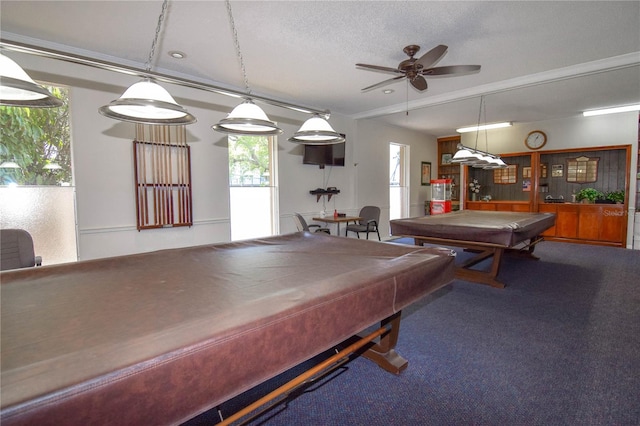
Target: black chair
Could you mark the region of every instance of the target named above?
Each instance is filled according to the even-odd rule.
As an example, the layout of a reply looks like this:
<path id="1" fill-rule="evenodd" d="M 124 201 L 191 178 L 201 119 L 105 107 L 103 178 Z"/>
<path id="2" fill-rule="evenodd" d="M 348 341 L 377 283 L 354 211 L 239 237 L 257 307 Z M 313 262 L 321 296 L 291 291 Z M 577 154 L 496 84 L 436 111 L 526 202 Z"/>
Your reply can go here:
<path id="1" fill-rule="evenodd" d="M 375 206 L 365 206 L 360 211 L 359 215 L 362 219 L 352 224 L 348 224 L 346 228 L 346 233 L 351 232 L 356 232 L 358 239 L 360 233 L 365 232 L 367 241 L 370 232 L 377 232 L 378 240 L 381 241 L 378 226 L 380 214 L 380 208 Z"/>
<path id="2" fill-rule="evenodd" d="M 42 264 L 42 258 L 35 255 L 32 236 L 26 231 L 21 229 L 0 229 L 0 270 L 5 270 L 39 266 Z"/>
<path id="3" fill-rule="evenodd" d="M 298 213 L 294 213 L 294 221 L 298 230 L 298 231 L 317 232 L 322 232 L 330 234 L 330 230 L 328 228 L 324 228 L 316 224 L 312 224 L 308 225 L 303 216 Z"/>

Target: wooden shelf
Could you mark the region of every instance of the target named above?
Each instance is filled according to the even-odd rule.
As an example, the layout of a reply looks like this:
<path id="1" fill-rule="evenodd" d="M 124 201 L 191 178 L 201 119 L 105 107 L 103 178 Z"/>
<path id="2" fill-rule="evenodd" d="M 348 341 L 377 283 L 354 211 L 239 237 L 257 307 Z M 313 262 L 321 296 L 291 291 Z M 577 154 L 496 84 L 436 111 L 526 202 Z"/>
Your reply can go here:
<path id="1" fill-rule="evenodd" d="M 330 201 L 333 195 L 341 193 L 340 192 L 340 190 L 323 190 L 317 189 L 315 190 L 309 190 L 310 194 L 315 195 L 316 195 L 317 202 L 319 202 L 320 198 L 324 196 L 328 196 L 327 201 Z"/>
<path id="2" fill-rule="evenodd" d="M 438 146 L 438 166 L 436 179 L 452 179 L 452 200 L 456 201 L 460 200 L 461 190 L 461 183 L 460 164 L 442 163 L 443 156 L 448 155 L 452 157 L 457 152 L 457 147 L 461 140 L 461 136 L 450 136 L 452 137 L 437 138 Z"/>

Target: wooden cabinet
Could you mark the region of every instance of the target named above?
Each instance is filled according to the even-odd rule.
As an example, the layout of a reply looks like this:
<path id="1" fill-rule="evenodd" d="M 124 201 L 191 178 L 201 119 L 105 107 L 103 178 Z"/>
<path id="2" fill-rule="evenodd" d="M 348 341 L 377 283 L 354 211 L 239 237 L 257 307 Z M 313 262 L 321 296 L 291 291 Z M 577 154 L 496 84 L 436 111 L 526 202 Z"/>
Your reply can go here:
<path id="1" fill-rule="evenodd" d="M 452 200 L 452 204 L 455 211 L 460 204 L 461 186 L 461 169 L 459 164 L 450 163 L 450 160 L 457 151 L 457 147 L 461 140 L 460 136 L 454 136 L 437 139 L 438 146 L 437 173 L 437 179 L 452 179 L 452 192 L 451 196 Z"/>
<path id="2" fill-rule="evenodd" d="M 548 213 L 552 213 L 556 214 L 556 221 L 554 226 L 548 229 L 542 233 L 542 236 L 548 237 L 551 236 L 551 237 L 556 236 L 558 225 L 558 219 L 559 219 L 557 210 L 557 206 L 552 204 L 544 204 L 539 206 L 539 212 Z"/>
<path id="3" fill-rule="evenodd" d="M 632 149 L 630 145 L 613 146 L 503 154 L 502 157 L 507 164 L 516 165 L 516 182 L 506 184 L 496 180 L 492 170 L 470 169 L 466 180 L 477 179 L 481 187 L 480 195 L 486 199 L 490 195 L 490 201 L 465 201 L 465 208 L 479 210 L 508 211 L 525 212 L 529 211 L 550 212 L 556 214 L 556 225 L 542 234 L 549 239 L 571 242 L 625 247 L 627 236 L 627 204 L 590 204 L 545 202 L 546 200 L 559 201 L 571 201 L 571 195 L 583 187 L 592 187 L 604 193 L 622 190 L 628 193 L 630 186 Z M 575 182 L 567 180 L 566 167 L 570 160 L 582 156 L 599 159 L 597 178 L 596 182 Z M 636 210 L 640 210 L 640 174 L 637 178 Z M 639 164 L 636 174 L 640 172 L 640 149 L 638 155 Z M 525 179 L 530 179 L 530 184 L 525 186 Z"/>
<path id="4" fill-rule="evenodd" d="M 506 201 L 467 201 L 465 205 L 467 209 L 473 210 L 496 211 L 528 212 L 530 211 L 530 202 Z"/>
<path id="5" fill-rule="evenodd" d="M 556 225 L 542 234 L 550 240 L 563 240 L 573 242 L 579 242 L 595 244 L 610 245 L 624 247 L 626 242 L 626 212 L 625 205 L 619 204 L 579 204 L 567 203 L 563 204 L 542 204 L 538 207 L 540 212 L 556 213 Z"/>

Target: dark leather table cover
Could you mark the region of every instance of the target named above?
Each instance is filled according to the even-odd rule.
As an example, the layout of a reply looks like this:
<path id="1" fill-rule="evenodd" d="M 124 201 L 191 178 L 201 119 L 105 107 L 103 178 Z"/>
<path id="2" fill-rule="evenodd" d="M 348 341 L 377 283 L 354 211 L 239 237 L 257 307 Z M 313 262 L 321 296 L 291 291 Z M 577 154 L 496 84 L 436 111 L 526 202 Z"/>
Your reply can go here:
<path id="1" fill-rule="evenodd" d="M 300 233 L 247 241 L 158 251 L 149 253 L 3 272 L 0 276 L 1 304 L 1 424 L 12 424 L 176 424 L 186 420 L 314 356 L 454 280 L 453 257 L 450 250 L 422 248 L 309 233 Z"/>
<path id="2" fill-rule="evenodd" d="M 555 215 L 551 213 L 539 213 L 462 210 L 449 213 L 404 219 L 399 219 L 390 221 L 392 236 L 417 236 L 494 244 L 506 247 L 512 247 L 526 240 L 537 236 L 555 224 Z"/>

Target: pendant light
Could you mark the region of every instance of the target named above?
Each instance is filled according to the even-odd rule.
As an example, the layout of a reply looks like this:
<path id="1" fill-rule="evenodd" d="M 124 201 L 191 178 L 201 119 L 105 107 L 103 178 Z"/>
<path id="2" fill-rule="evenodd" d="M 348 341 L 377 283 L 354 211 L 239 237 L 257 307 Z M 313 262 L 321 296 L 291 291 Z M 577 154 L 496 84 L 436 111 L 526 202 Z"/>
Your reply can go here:
<path id="1" fill-rule="evenodd" d="M 484 96 L 481 96 L 479 113 L 478 118 L 478 125 L 473 128 L 476 130 L 476 137 L 475 148 L 467 147 L 458 143 L 457 150 L 451 161 L 453 163 L 463 164 L 471 167 L 487 169 L 506 168 L 507 164 L 498 156 L 488 152 L 488 145 L 487 126 L 481 126 L 480 123 L 483 110 L 485 114 L 485 124 L 486 122 L 486 107 L 484 101 Z M 477 149 L 479 133 L 482 128 L 485 132 L 485 140 L 487 152 L 481 151 Z M 462 128 L 456 131 L 461 132 Z"/>
<path id="2" fill-rule="evenodd" d="M 146 124 L 171 125 L 181 125 L 194 123 L 196 119 L 183 107 L 179 105 L 167 91 L 152 79 L 147 77 L 141 81 L 130 86 L 119 99 L 113 101 L 109 104 L 99 108 L 99 113 L 107 117 L 123 121 Z M 168 0 L 164 0 L 150 51 L 145 67 L 146 73 L 150 72 L 157 41 L 164 21 Z"/>
<path id="3" fill-rule="evenodd" d="M 248 97 L 244 102 L 235 107 L 229 115 L 218 123 L 211 127 L 215 130 L 223 133 L 234 134 L 257 135 L 276 135 L 282 133 L 282 130 L 278 128 L 274 122 L 269 120 L 265 112 Z"/>
<path id="4" fill-rule="evenodd" d="M 336 132 L 326 120 L 318 114 L 314 114 L 312 117 L 305 121 L 299 130 L 290 138 L 288 140 L 292 142 L 309 145 L 325 145 L 341 143 L 345 141 L 344 136 Z"/>
<path id="5" fill-rule="evenodd" d="M 249 85 L 242 54 L 239 43 L 236 29 L 229 0 L 225 0 L 236 52 L 240 65 L 243 76 L 247 96 L 243 102 L 231 111 L 229 115 L 218 123 L 212 126 L 212 129 L 222 133 L 233 134 L 256 135 L 276 135 L 282 133 L 281 129 L 277 127 L 276 123 L 270 120 L 261 108 L 252 101 L 250 96 L 251 92 Z"/>
<path id="6" fill-rule="evenodd" d="M 50 93 L 46 88 L 34 82 L 22 68 L 13 60 L 1 54 L 0 55 L 0 105 L 19 107 L 57 107 L 62 106 L 63 102 Z"/>
<path id="7" fill-rule="evenodd" d="M 0 164 L 0 168 L 5 169 L 18 169 L 22 168 L 14 161 L 13 160 L 9 161 L 5 161 Z"/>

